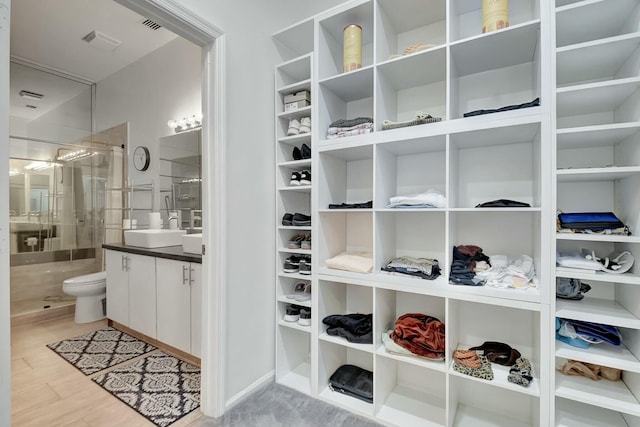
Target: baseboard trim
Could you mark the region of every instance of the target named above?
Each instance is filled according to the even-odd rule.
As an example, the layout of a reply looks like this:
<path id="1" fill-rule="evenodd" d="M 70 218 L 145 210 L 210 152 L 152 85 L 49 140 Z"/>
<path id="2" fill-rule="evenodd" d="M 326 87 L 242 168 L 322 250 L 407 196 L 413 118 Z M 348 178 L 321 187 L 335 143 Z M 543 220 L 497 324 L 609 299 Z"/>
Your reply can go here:
<path id="1" fill-rule="evenodd" d="M 230 398 L 225 402 L 225 412 L 227 411 L 237 404 L 246 397 L 253 393 L 257 390 L 269 383 L 274 381 L 275 375 L 275 370 L 273 370 L 268 373 L 251 384 L 243 390 Z"/>
<path id="2" fill-rule="evenodd" d="M 70 315 L 74 315 L 75 311 L 75 304 L 68 305 L 56 308 L 52 308 L 36 312 L 11 316 L 11 327 L 51 320 Z"/>
<path id="3" fill-rule="evenodd" d="M 199 367 L 201 366 L 201 359 L 195 356 L 178 349 L 132 329 L 110 319 L 107 319 L 107 325 L 126 333 L 158 348 L 166 353 L 193 364 Z"/>

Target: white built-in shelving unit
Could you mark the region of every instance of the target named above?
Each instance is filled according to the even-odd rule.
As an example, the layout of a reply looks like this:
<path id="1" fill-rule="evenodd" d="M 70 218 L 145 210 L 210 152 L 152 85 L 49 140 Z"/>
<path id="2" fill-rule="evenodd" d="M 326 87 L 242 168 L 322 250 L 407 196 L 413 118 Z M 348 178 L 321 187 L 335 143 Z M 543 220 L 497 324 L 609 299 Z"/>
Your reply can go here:
<path id="1" fill-rule="evenodd" d="M 552 134 L 553 154 L 551 162 L 554 173 L 552 187 L 556 195 L 552 208 L 566 212 L 592 211 L 615 212 L 632 231 L 632 236 L 566 234 L 558 233 L 555 239 L 555 250 L 565 252 L 588 248 L 603 256 L 615 251 L 629 251 L 640 260 L 640 198 L 640 91 L 640 2 L 636 0 L 557 1 L 555 5 L 554 57 L 555 65 L 555 91 Z M 637 397 L 640 392 L 640 326 L 640 269 L 635 266 L 630 272 L 622 274 L 592 273 L 571 273 L 560 269 L 552 276 L 575 278 L 593 286 L 582 301 L 552 300 L 552 313 L 557 317 L 601 323 L 618 327 L 623 337 L 623 344 L 619 347 L 603 345 L 580 349 L 553 340 L 554 357 L 552 367 L 560 367 L 569 359 L 622 369 L 622 382 L 595 381 L 580 377 L 569 377 L 556 372 L 551 385 L 555 397 L 552 406 L 557 426 L 592 425 L 597 426 L 640 425 L 640 403 Z"/>
<path id="2" fill-rule="evenodd" d="M 483 35 L 481 2 L 468 0 L 352 0 L 276 33 L 273 38 L 282 63 L 276 67 L 276 174 L 277 222 L 284 213 L 308 209 L 312 216 L 312 287 L 312 327 L 300 327 L 281 321 L 289 287 L 303 276 L 282 273 L 282 262 L 295 251 L 286 250 L 286 241 L 298 228 L 277 226 L 276 333 L 276 381 L 390 426 L 640 426 L 640 359 L 640 268 L 621 275 L 601 273 L 569 273 L 555 269 L 555 252 L 589 247 L 604 255 L 615 250 L 630 250 L 640 261 L 640 145 L 640 0 L 510 0 L 510 27 Z M 529 255 L 534 259 L 537 289 L 523 290 L 450 285 L 449 281 L 452 247 L 463 244 L 480 245 L 486 254 Z M 478 380 L 453 371 L 452 351 L 491 340 L 509 343 L 532 362 L 535 379 L 528 389 L 507 382 L 508 369 L 494 364 L 494 381 Z M 413 312 L 432 315 L 446 323 L 446 361 L 437 362 L 387 353 L 380 339 L 400 315 Z M 555 316 L 618 326 L 625 341 L 620 348 L 601 346 L 583 350 L 554 341 Z M 556 209 L 566 211 L 615 211 L 635 234 L 631 236 L 555 234 Z M 374 371 L 374 401 L 372 405 L 329 390 L 328 378 L 346 362 Z M 356 344 L 326 334 L 322 321 L 326 315 L 373 312 L 373 344 Z M 392 258 L 405 255 L 438 259 L 443 276 L 431 281 L 386 274 L 381 268 Z M 555 370 L 569 358 L 623 369 L 623 381 L 616 383 L 565 376 Z M 342 73 L 342 31 L 349 23 L 362 26 L 362 69 Z M 432 209 L 387 209 L 390 197 L 427 191 L 436 189 L 446 195 L 447 207 Z M 325 261 L 344 251 L 373 252 L 373 273 L 364 274 L 328 269 Z M 372 118 L 375 128 L 371 134 L 327 140 L 326 131 L 332 121 L 363 116 Z M 583 301 L 554 300 L 555 277 L 575 277 L 593 285 Z M 312 106 L 304 112 L 283 113 L 283 94 L 302 88 L 312 92 Z M 418 110 L 442 118 L 442 122 L 384 131 L 381 122 L 410 120 Z M 312 115 L 312 135 L 285 137 L 289 118 Z M 524 103 L 540 97 L 541 106 L 464 118 L 464 112 Z M 287 184 L 292 169 L 312 167 L 314 180 L 309 188 L 290 189 Z M 526 208 L 476 208 L 477 203 L 506 198 L 531 204 Z M 304 142 L 312 147 L 311 161 L 293 162 L 289 156 L 293 146 Z M 328 204 L 371 201 L 371 209 L 328 209 Z M 405 56 L 398 54 L 418 41 L 433 47 Z"/>

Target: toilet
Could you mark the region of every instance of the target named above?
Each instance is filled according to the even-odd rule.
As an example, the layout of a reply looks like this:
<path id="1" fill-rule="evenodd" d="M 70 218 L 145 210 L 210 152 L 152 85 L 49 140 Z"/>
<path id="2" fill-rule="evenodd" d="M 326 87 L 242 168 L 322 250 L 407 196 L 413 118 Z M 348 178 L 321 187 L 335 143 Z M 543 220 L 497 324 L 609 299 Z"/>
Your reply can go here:
<path id="1" fill-rule="evenodd" d="M 85 323 L 92 322 L 106 318 L 105 308 L 103 304 L 106 298 L 106 272 L 99 272 L 67 279 L 63 283 L 63 289 L 64 293 L 76 297 L 75 316 L 75 323 Z"/>

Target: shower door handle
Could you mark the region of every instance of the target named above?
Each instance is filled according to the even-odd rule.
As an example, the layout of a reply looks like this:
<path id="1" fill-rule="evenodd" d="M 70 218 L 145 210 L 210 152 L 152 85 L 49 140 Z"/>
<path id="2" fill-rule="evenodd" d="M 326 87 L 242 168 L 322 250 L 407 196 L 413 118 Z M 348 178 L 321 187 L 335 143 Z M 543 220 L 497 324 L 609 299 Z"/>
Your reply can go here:
<path id="1" fill-rule="evenodd" d="M 195 280 L 193 277 L 194 275 L 194 268 L 190 268 L 189 271 L 189 285 L 191 286 Z"/>

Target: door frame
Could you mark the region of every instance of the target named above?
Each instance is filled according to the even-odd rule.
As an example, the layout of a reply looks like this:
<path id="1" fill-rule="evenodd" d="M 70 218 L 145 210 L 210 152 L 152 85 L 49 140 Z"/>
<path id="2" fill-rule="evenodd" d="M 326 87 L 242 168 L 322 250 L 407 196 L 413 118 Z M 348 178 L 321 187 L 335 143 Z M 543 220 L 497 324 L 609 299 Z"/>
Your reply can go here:
<path id="1" fill-rule="evenodd" d="M 219 417 L 224 413 L 225 389 L 225 348 L 226 338 L 224 325 L 225 313 L 225 290 L 226 262 L 224 249 L 226 244 L 225 223 L 225 156 L 224 143 L 226 139 L 224 110 L 225 100 L 225 37 L 223 32 L 174 0 L 113 0 L 118 3 L 162 25 L 166 28 L 202 48 L 203 168 L 203 243 L 207 250 L 203 258 L 203 287 L 202 304 L 201 411 L 208 417 Z M 11 409 L 10 294 L 8 229 L 9 225 L 8 210 L 0 210 L 0 425 L 10 425 Z M 8 188 L 9 150 L 9 116 L 10 12 L 11 0 L 0 0 L 0 90 L 0 144 L 0 188 Z M 0 206 L 8 206 L 8 192 L 0 192 Z"/>

